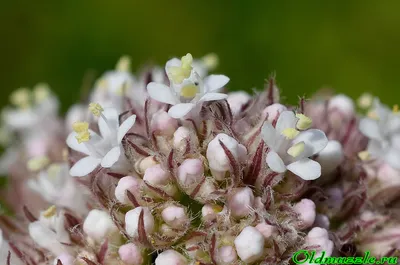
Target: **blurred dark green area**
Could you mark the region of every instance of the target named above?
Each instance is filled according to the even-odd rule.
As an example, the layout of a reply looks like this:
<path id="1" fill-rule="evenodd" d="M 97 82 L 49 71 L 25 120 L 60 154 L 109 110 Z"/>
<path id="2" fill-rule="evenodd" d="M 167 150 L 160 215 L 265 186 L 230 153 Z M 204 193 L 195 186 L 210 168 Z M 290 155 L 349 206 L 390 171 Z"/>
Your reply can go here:
<path id="1" fill-rule="evenodd" d="M 113 68 L 118 58 L 125 53 L 133 58 L 133 70 L 150 61 L 162 64 L 171 56 L 181 56 L 189 52 L 198 57 L 210 52 L 217 52 L 221 62 L 217 72 L 224 73 L 232 79 L 229 85 L 230 90 L 248 89 L 255 87 L 261 88 L 264 80 L 272 73 L 276 73 L 278 83 L 286 99 L 290 102 L 296 102 L 299 95 L 309 96 L 319 88 L 327 86 L 355 97 L 366 90 L 380 97 L 389 105 L 399 103 L 400 37 L 400 1 L 214 1 L 188 1 L 180 0 L 158 1 L 103 1 L 99 0 L 65 1 L 44 0 L 40 1 L 3 1 L 0 8 L 0 68 L 1 88 L 0 107 L 7 103 L 9 94 L 13 89 L 23 86 L 32 86 L 38 82 L 47 81 L 61 98 L 64 110 L 80 97 L 80 90 L 83 78 L 88 69 L 94 69 L 98 75 L 107 69 Z"/>

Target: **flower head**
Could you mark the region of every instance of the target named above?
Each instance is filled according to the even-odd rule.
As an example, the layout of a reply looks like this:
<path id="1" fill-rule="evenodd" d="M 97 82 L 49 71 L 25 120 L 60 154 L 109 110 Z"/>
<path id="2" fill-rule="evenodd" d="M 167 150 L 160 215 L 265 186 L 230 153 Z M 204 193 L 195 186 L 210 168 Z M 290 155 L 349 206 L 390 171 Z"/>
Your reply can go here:
<path id="1" fill-rule="evenodd" d="M 292 111 L 285 111 L 280 114 L 275 127 L 269 122 L 265 122 L 262 128 L 262 136 L 264 141 L 270 149 L 266 159 L 268 165 L 274 172 L 283 173 L 287 170 L 306 180 L 312 180 L 321 176 L 321 166 L 316 162 L 308 158 L 324 149 L 328 142 L 328 140 L 323 131 L 312 129 L 304 130 L 310 127 L 311 123 L 309 118 L 301 114 L 296 116 Z M 299 131 L 296 129 L 302 129 L 305 131 Z"/>

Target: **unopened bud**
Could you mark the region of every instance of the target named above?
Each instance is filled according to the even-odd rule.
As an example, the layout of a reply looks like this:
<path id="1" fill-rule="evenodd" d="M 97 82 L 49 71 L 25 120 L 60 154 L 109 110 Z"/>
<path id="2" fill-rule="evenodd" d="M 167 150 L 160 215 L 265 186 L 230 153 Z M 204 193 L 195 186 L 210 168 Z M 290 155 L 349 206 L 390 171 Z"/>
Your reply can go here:
<path id="1" fill-rule="evenodd" d="M 100 242 L 106 238 L 110 235 L 119 232 L 118 228 L 114 224 L 110 216 L 107 212 L 95 209 L 90 211 L 85 220 L 83 225 L 83 229 L 86 234 L 93 239 L 98 242 Z"/>
<path id="2" fill-rule="evenodd" d="M 203 161 L 199 159 L 187 159 L 183 161 L 183 163 L 179 166 L 178 171 L 178 179 L 181 186 L 185 187 L 189 187 L 196 183 L 199 183 L 202 178 L 204 174 L 204 170 Z"/>
<path id="3" fill-rule="evenodd" d="M 268 239 L 272 237 L 273 236 L 277 235 L 277 228 L 274 226 L 268 224 L 264 222 L 262 223 L 257 224 L 255 228 L 263 235 L 265 239 Z"/>
<path id="4" fill-rule="evenodd" d="M 251 98 L 249 94 L 245 92 L 239 91 L 237 92 L 235 92 L 229 93 L 227 100 L 230 108 L 233 115 L 234 116 L 240 113 L 240 112 L 242 108 Z"/>
<path id="5" fill-rule="evenodd" d="M 162 218 L 166 224 L 167 224 L 173 228 L 180 229 L 190 221 L 185 209 L 182 207 L 171 205 L 172 206 L 167 206 L 161 213 Z"/>
<path id="6" fill-rule="evenodd" d="M 127 265 L 142 265 L 143 263 L 143 257 L 139 247 L 136 245 L 132 243 L 128 243 L 119 247 L 118 253 L 121 260 Z"/>
<path id="7" fill-rule="evenodd" d="M 134 195 L 138 195 L 140 191 L 140 187 L 142 182 L 142 180 L 137 177 L 127 176 L 120 179 L 116 188 L 115 189 L 115 196 L 118 201 L 125 204 L 129 204 L 130 201 L 127 195 L 127 191 L 128 191 Z"/>
<path id="8" fill-rule="evenodd" d="M 160 134 L 167 136 L 172 136 L 178 127 L 178 120 L 170 117 L 167 112 L 163 111 L 165 110 L 160 110 L 153 114 L 153 116 L 151 122 L 151 127 L 152 131 L 156 131 Z"/>
<path id="9" fill-rule="evenodd" d="M 275 103 L 265 108 L 262 113 L 262 118 L 264 119 L 268 116 L 267 121 L 271 123 L 275 120 L 277 120 L 277 119 L 282 112 L 287 110 L 287 107 L 281 104 L 277 103 Z"/>
<path id="10" fill-rule="evenodd" d="M 246 263 L 250 263 L 254 262 L 258 260 L 262 257 L 264 249 L 264 236 L 255 228 L 250 226 L 246 226 L 241 232 L 234 241 L 237 253 L 241 260 Z"/>
<path id="11" fill-rule="evenodd" d="M 186 258 L 175 250 L 169 250 L 171 249 L 164 251 L 158 255 L 155 261 L 155 265 L 187 265 L 189 264 Z"/>
<path id="12" fill-rule="evenodd" d="M 155 224 L 154 222 L 154 218 L 151 213 L 148 207 L 136 207 L 136 208 L 127 212 L 125 216 L 125 228 L 129 236 L 136 237 L 138 236 L 139 224 L 139 219 L 141 211 L 143 210 L 143 217 L 144 229 L 147 235 L 153 233 Z"/>
<path id="13" fill-rule="evenodd" d="M 253 208 L 254 204 L 254 197 L 253 192 L 249 187 L 245 187 L 243 188 L 236 188 L 231 191 L 233 193 L 228 197 L 227 204 L 228 208 L 230 211 L 232 216 L 236 218 L 242 218 L 250 214 Z"/>
<path id="14" fill-rule="evenodd" d="M 174 132 L 173 139 L 173 144 L 174 148 L 179 149 L 185 148 L 186 146 L 186 140 L 189 139 L 190 139 L 190 130 L 186 127 L 181 126 Z"/>
<path id="15" fill-rule="evenodd" d="M 308 228 L 312 226 L 315 220 L 316 214 L 316 207 L 314 202 L 308 199 L 302 199 L 301 201 L 294 205 L 293 209 L 299 216 L 300 221 L 302 222 L 301 227 L 302 228 Z"/>
<path id="16" fill-rule="evenodd" d="M 217 252 L 217 256 L 216 260 L 218 265 L 229 265 L 234 264 L 237 260 L 237 255 L 236 251 L 233 246 L 223 246 L 219 248 Z"/>

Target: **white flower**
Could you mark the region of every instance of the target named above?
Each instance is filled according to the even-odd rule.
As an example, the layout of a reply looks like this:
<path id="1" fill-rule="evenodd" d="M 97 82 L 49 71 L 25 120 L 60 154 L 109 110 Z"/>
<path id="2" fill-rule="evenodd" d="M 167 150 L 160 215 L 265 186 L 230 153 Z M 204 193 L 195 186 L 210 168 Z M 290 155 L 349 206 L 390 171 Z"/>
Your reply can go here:
<path id="1" fill-rule="evenodd" d="M 264 242 L 265 240 L 263 235 L 255 228 L 251 226 L 246 226 L 241 232 L 234 240 L 234 244 L 236 248 L 237 254 L 240 258 L 240 259 L 246 263 L 252 263 L 256 261 L 262 257 L 264 249 Z"/>
<path id="2" fill-rule="evenodd" d="M 184 256 L 177 252 L 171 249 L 164 251 L 158 255 L 155 261 L 155 265 L 186 265 L 188 264 L 187 260 Z"/>
<path id="3" fill-rule="evenodd" d="M 373 159 L 379 158 L 385 161 L 393 167 L 400 170 L 400 114 L 395 106 L 392 112 L 387 106 L 382 104 L 377 100 L 375 100 L 373 109 L 368 113 L 368 117 L 364 118 L 360 121 L 359 128 L 364 135 L 370 139 L 367 150 Z"/>
<path id="4" fill-rule="evenodd" d="M 217 90 L 225 86 L 229 82 L 229 78 L 223 75 L 210 75 L 202 79 L 192 66 L 193 60 L 192 55 L 188 54 L 180 59 L 174 58 L 167 62 L 166 67 L 166 72 L 170 81 L 170 86 L 160 83 L 152 82 L 147 85 L 147 90 L 151 98 L 157 101 L 173 105 L 169 110 L 168 114 L 174 118 L 182 118 L 187 114 L 197 105 L 203 102 L 208 101 L 221 100 L 226 98 L 227 94 L 216 93 Z"/>
<path id="5" fill-rule="evenodd" d="M 136 82 L 135 78 L 130 72 L 130 59 L 126 56 L 122 56 L 119 60 L 116 66 L 116 69 L 112 71 L 109 71 L 103 74 L 96 83 L 95 87 L 90 99 L 93 102 L 97 102 L 107 108 L 111 107 L 115 108 L 119 111 L 122 111 L 122 107 L 124 102 L 124 96 L 134 96 L 127 93 L 134 91 L 133 87 Z"/>
<path id="6" fill-rule="evenodd" d="M 30 179 L 27 183 L 30 188 L 38 193 L 46 200 L 51 203 L 68 208 L 82 215 L 86 213 L 87 209 L 85 199 L 83 194 L 81 190 L 79 190 L 77 186 L 69 174 L 69 166 L 65 163 L 60 164 L 53 164 L 49 166 L 46 170 L 41 171 L 38 175 L 37 179 Z"/>
<path id="7" fill-rule="evenodd" d="M 296 115 L 291 111 L 285 111 L 280 114 L 275 127 L 269 122 L 265 122 L 262 128 L 262 135 L 263 139 L 270 149 L 266 159 L 268 165 L 274 172 L 283 173 L 288 170 L 305 180 L 313 180 L 321 176 L 321 168 L 320 164 L 308 158 L 324 149 L 328 142 L 326 135 L 322 131 L 314 129 L 307 130 L 311 125 L 311 119 L 301 114 Z"/>
<path id="8" fill-rule="evenodd" d="M 117 110 L 110 108 L 102 110 L 98 113 L 93 109 L 94 113 L 100 116 L 98 124 L 101 136 L 88 129 L 88 123 L 80 122 L 74 124 L 74 131 L 67 137 L 67 145 L 74 150 L 81 152 L 87 155 L 87 156 L 78 161 L 70 170 L 70 175 L 80 177 L 91 173 L 96 167 L 100 165 L 105 168 L 109 168 L 117 166 L 117 162 L 124 162 L 125 158 L 121 142 L 126 133 L 131 129 L 135 122 L 136 116 L 132 115 L 119 126 L 119 116 Z"/>
<path id="9" fill-rule="evenodd" d="M 64 221 L 65 219 L 63 212 L 61 211 L 57 213 L 55 206 L 51 206 L 50 208 L 42 212 L 40 217 L 38 221 L 33 222 L 29 224 L 29 232 L 30 236 L 39 246 L 48 250 L 55 255 L 59 255 L 63 253 L 68 252 L 68 248 L 67 244 L 71 243 L 68 232 L 65 227 Z"/>

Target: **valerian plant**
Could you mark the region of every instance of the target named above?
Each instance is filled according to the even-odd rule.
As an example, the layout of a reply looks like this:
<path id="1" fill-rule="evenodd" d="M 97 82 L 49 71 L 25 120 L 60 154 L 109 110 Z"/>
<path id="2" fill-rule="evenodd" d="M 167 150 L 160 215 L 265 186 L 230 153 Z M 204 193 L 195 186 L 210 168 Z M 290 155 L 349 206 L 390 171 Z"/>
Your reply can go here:
<path id="1" fill-rule="evenodd" d="M 197 60 L 189 53 L 180 59 L 174 58 L 167 62 L 165 67 L 149 66 L 135 75 L 130 72 L 130 59 L 125 56 L 120 59 L 115 70 L 107 72 L 96 81 L 87 101 L 82 101 L 71 107 L 64 118 L 58 115 L 59 101 L 46 84 L 38 84 L 32 90 L 25 88 L 17 89 L 10 97 L 11 104 L 2 111 L 0 141 L 5 151 L 0 161 L 1 174 L 8 175 L 8 187 L 2 190 L 2 198 L 13 211 L 12 215 L 3 210 L 0 219 L 0 263 L 8 265 L 195 265 L 289 264 L 293 253 L 301 249 L 316 250 L 317 256 L 324 251 L 326 256 L 353 256 L 368 250 L 375 256 L 394 255 L 400 246 L 400 222 L 398 197 L 400 190 L 400 114 L 396 105 L 392 110 L 371 95 L 361 95 L 357 106 L 350 97 L 323 92 L 308 100 L 303 98 L 294 106 L 280 103 L 280 93 L 274 78 L 268 78 L 263 89 L 251 95 L 245 92 L 226 93 L 230 79 L 224 75 L 208 73 L 217 66 L 218 59 L 213 53 Z"/>

